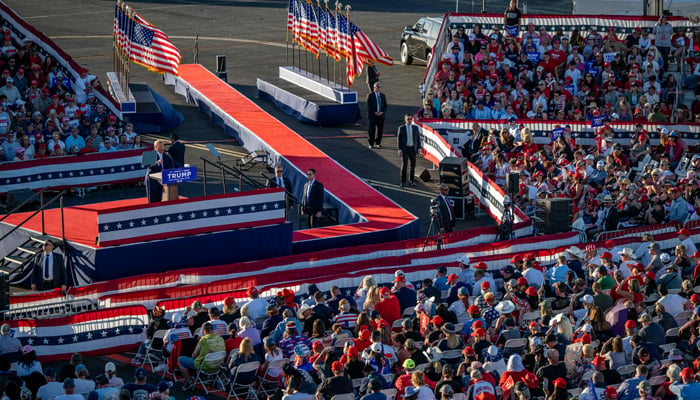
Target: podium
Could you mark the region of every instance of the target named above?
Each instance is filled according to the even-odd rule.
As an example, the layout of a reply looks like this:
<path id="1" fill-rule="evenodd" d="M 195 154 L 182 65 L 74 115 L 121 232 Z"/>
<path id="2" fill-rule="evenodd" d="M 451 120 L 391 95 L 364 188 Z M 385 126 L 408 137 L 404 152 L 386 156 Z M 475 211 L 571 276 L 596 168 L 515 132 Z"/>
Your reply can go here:
<path id="1" fill-rule="evenodd" d="M 162 185 L 162 201 L 170 201 L 179 199 L 179 191 L 177 183 L 163 184 L 162 172 L 153 173 L 149 174 L 149 178 L 155 180 Z"/>

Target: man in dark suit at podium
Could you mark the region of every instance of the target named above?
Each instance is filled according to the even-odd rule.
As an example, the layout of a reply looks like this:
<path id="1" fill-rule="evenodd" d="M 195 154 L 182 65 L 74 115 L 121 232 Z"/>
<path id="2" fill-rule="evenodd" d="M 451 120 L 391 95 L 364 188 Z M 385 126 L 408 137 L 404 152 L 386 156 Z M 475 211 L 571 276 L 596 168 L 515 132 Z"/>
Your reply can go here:
<path id="1" fill-rule="evenodd" d="M 166 169 L 170 169 L 174 168 L 174 164 L 170 155 L 164 152 L 165 141 L 160 139 L 155 141 L 154 146 L 154 150 L 156 154 L 154 165 L 148 167 L 146 179 L 147 180 L 146 185 L 147 191 L 148 203 L 161 202 L 163 187 L 159 181 L 148 176 L 153 173 L 159 173 Z"/>
<path id="2" fill-rule="evenodd" d="M 387 108 L 386 96 L 381 91 L 381 83 L 377 81 L 374 85 L 374 91 L 368 94 L 367 100 L 368 118 L 369 122 L 368 131 L 368 140 L 370 149 L 376 145 L 377 148 L 381 148 L 381 144 L 385 119 L 385 115 Z"/>
<path id="3" fill-rule="evenodd" d="M 453 231 L 455 226 L 455 222 L 454 211 L 447 196 L 449 192 L 448 186 L 445 184 L 440 185 L 440 194 L 433 200 L 438 203 L 440 212 L 440 221 L 442 226 L 440 230 L 442 234 L 443 232 L 448 233 Z"/>
<path id="4" fill-rule="evenodd" d="M 308 228 L 315 228 L 319 226 L 321 216 L 322 216 L 324 196 L 324 189 L 323 184 L 316 180 L 316 173 L 315 169 L 309 169 L 307 173 L 308 181 L 304 186 L 302 197 L 302 213 L 306 216 Z"/>
<path id="5" fill-rule="evenodd" d="M 65 292 L 67 284 L 66 272 L 64 259 L 62 255 L 53 252 L 55 245 L 51 240 L 46 240 L 43 245 L 43 254 L 41 254 L 34 260 L 31 278 L 31 288 L 36 291 L 51 290 L 51 289 L 60 288 Z"/>
<path id="6" fill-rule="evenodd" d="M 281 187 L 285 189 L 286 193 L 286 204 L 287 208 L 290 208 L 292 204 L 292 199 L 295 198 L 291 195 L 292 191 L 292 187 L 291 182 L 288 178 L 283 176 L 283 168 L 280 164 L 275 167 L 275 176 L 268 179 L 266 183 L 266 188 L 274 188 Z"/>
<path id="7" fill-rule="evenodd" d="M 417 153 L 419 152 L 421 148 L 419 131 L 418 127 L 413 124 L 413 118 L 411 114 L 405 114 L 405 120 L 406 124 L 398 128 L 397 145 L 399 155 L 402 159 L 401 170 L 401 187 L 405 187 L 407 180 L 407 168 L 410 161 L 410 169 L 408 177 L 409 183 L 410 185 L 415 187 L 414 178 Z"/>
<path id="8" fill-rule="evenodd" d="M 168 150 L 168 153 L 172 159 L 174 163 L 175 168 L 180 168 L 184 167 L 185 161 L 185 145 L 179 141 L 179 135 L 175 133 L 171 133 L 171 144 Z"/>

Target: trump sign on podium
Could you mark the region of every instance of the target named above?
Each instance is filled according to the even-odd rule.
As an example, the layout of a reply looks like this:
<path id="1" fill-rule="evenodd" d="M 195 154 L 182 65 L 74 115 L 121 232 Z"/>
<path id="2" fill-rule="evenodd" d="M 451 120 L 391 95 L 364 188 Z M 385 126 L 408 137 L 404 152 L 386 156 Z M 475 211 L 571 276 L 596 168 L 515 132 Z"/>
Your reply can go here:
<path id="1" fill-rule="evenodd" d="M 196 167 L 183 167 L 185 168 L 167 169 L 162 171 L 162 184 L 164 185 L 175 184 L 193 181 L 196 181 L 197 177 L 197 171 Z"/>

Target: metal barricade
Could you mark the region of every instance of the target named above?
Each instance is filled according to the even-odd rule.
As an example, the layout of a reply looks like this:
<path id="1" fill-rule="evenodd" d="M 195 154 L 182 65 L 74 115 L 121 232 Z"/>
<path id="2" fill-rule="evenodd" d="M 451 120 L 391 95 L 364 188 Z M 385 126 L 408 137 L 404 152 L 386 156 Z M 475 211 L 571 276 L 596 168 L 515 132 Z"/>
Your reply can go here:
<path id="1" fill-rule="evenodd" d="M 32 306 L 15 308 L 8 310 L 0 311 L 3 320 L 30 319 L 46 318 L 70 315 L 92 310 L 97 308 L 91 300 L 85 299 L 77 300 L 63 300 L 59 302 L 49 303 Z"/>

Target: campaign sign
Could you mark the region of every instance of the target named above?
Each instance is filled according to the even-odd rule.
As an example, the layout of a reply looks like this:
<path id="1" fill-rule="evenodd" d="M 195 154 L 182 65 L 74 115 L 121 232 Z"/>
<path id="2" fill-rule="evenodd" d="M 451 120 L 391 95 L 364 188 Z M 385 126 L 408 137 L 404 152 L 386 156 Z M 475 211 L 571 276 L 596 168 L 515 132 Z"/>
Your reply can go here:
<path id="1" fill-rule="evenodd" d="M 603 126 L 603 121 L 609 118 L 607 114 L 604 114 L 606 115 L 595 116 L 592 118 L 591 123 L 591 127 L 594 127 L 592 128 Z"/>
<path id="2" fill-rule="evenodd" d="M 541 55 L 539 54 L 541 53 L 534 51 L 536 52 L 527 52 L 527 59 L 532 62 L 535 63 L 539 63 Z"/>
<path id="3" fill-rule="evenodd" d="M 518 37 L 519 33 L 519 26 L 515 25 L 516 26 L 505 26 L 505 29 L 509 37 Z"/>
<path id="4" fill-rule="evenodd" d="M 554 128 L 551 133 L 552 142 L 553 141 L 554 141 L 559 137 L 563 135 L 565 130 L 563 127 L 557 127 L 559 128 Z"/>
<path id="5" fill-rule="evenodd" d="M 614 61 L 614 57 L 616 53 L 612 52 L 614 53 L 606 53 L 603 55 L 604 59 L 604 62 L 612 62 Z"/>
<path id="6" fill-rule="evenodd" d="M 163 185 L 180 183 L 194 181 L 197 179 L 197 171 L 196 167 L 184 167 L 186 168 L 167 169 L 162 171 L 162 183 Z"/>

